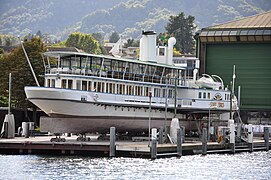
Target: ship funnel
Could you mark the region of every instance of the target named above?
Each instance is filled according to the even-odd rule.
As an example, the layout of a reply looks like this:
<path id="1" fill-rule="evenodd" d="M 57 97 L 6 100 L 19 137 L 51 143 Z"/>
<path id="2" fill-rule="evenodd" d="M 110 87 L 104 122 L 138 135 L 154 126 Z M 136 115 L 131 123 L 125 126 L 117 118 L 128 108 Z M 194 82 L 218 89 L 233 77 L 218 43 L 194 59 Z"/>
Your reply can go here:
<path id="1" fill-rule="evenodd" d="M 168 47 L 167 60 L 167 64 L 172 65 L 173 65 L 173 47 L 176 43 L 176 39 L 174 37 L 170 37 L 168 40 Z"/>
<path id="2" fill-rule="evenodd" d="M 142 31 L 142 38 L 140 40 L 140 55 L 139 59 L 143 61 L 156 62 L 156 32 L 152 31 Z"/>

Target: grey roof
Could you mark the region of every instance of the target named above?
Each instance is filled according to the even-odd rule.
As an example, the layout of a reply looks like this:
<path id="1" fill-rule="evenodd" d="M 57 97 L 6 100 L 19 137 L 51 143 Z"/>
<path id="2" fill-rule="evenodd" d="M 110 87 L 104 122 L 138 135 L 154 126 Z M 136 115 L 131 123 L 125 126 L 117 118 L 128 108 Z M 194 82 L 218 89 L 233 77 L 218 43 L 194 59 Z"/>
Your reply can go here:
<path id="1" fill-rule="evenodd" d="M 232 21 L 226 23 L 213 26 L 205 28 L 204 29 L 210 30 L 229 29 L 270 29 L 271 27 L 271 11 L 269 11 L 264 13 L 263 13 L 248 17 Z"/>

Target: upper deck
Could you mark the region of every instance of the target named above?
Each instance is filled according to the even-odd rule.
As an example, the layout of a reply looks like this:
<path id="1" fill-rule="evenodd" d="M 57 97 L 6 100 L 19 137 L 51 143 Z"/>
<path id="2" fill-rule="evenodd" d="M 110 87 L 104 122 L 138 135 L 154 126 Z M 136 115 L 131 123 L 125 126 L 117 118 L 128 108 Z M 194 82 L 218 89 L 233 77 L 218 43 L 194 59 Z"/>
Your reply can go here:
<path id="1" fill-rule="evenodd" d="M 179 85 L 183 84 L 186 78 L 185 68 L 150 62 L 141 61 L 136 59 L 134 60 L 129 59 L 115 58 L 110 56 L 106 56 L 83 53 L 75 52 L 53 51 L 43 53 L 47 58 L 56 58 L 57 65 L 51 66 L 48 59 L 48 64 L 46 67 L 46 75 L 51 74 L 69 74 L 85 76 L 93 76 L 106 78 L 119 79 L 133 81 L 147 82 L 163 84 L 170 84 L 174 85 L 176 80 L 178 86 Z"/>

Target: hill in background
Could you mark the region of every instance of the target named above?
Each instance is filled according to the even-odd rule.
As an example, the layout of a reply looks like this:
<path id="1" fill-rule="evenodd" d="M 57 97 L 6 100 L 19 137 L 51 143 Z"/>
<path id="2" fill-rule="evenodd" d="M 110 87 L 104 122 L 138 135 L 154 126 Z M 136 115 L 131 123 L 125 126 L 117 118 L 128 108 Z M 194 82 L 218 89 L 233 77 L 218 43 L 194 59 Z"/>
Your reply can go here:
<path id="1" fill-rule="evenodd" d="M 101 1 L 79 0 L 74 1 L 70 0 L 1 0 L 0 13 L 0 32 L 4 34 L 23 35 L 30 33 L 35 34 L 39 29 L 42 33 L 55 34 L 58 38 L 65 39 L 71 32 L 78 31 L 86 33 L 101 32 L 106 38 L 110 34 L 115 31 L 124 35 L 137 38 L 143 29 L 148 30 L 152 29 L 158 32 L 163 32 L 170 15 L 175 15 L 183 12 L 187 15 L 195 16 L 196 20 L 196 25 L 200 28 L 209 26 L 260 13 L 271 10 L 271 0 L 166 0 L 105 0 Z"/>

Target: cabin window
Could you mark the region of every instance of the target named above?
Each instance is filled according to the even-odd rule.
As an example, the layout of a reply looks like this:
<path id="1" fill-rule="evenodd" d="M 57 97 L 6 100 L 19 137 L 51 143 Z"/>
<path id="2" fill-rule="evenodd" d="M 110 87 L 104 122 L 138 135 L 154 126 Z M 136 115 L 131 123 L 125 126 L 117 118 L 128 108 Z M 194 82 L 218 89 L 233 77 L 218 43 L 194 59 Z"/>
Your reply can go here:
<path id="1" fill-rule="evenodd" d="M 210 93 L 208 93 L 208 99 L 210 99 Z"/>
<path id="2" fill-rule="evenodd" d="M 111 85 L 110 84 L 112 83 L 106 83 L 106 93 L 112 93 L 110 91 Z"/>
<path id="3" fill-rule="evenodd" d="M 154 88 L 154 97 L 160 97 L 160 89 L 156 88 Z"/>
<path id="4" fill-rule="evenodd" d="M 82 90 L 86 91 L 87 89 L 87 81 L 82 81 Z"/>
<path id="5" fill-rule="evenodd" d="M 68 83 L 68 88 L 71 89 L 73 88 L 73 80 L 70 80 L 69 78 Z"/>
<path id="6" fill-rule="evenodd" d="M 50 79 L 47 79 L 47 87 L 50 87 Z"/>
<path id="7" fill-rule="evenodd" d="M 67 79 L 62 79 L 61 89 L 62 88 L 66 88 L 67 84 Z"/>
<path id="8" fill-rule="evenodd" d="M 203 95 L 203 99 L 206 99 L 206 92 L 204 92 Z"/>
<path id="9" fill-rule="evenodd" d="M 91 91 L 92 89 L 92 81 L 88 81 L 88 90 Z"/>
<path id="10" fill-rule="evenodd" d="M 76 88 L 77 90 L 81 90 L 81 80 L 76 80 Z"/>
<path id="11" fill-rule="evenodd" d="M 159 56 L 164 56 L 165 54 L 165 48 L 159 48 Z"/>
<path id="12" fill-rule="evenodd" d="M 93 82 L 93 91 L 97 91 L 97 82 Z"/>
<path id="13" fill-rule="evenodd" d="M 141 96 L 142 94 L 142 87 L 140 86 L 136 86 L 136 94 L 137 96 Z"/>
<path id="14" fill-rule="evenodd" d="M 104 83 L 102 82 L 98 82 L 97 85 L 97 90 L 96 88 L 97 92 L 104 92 Z"/>
<path id="15" fill-rule="evenodd" d="M 167 91 L 166 93 L 167 89 L 163 89 L 162 92 L 162 97 L 166 97 Z"/>
<path id="16" fill-rule="evenodd" d="M 124 92 L 124 87 L 125 89 L 124 85 L 120 84 L 117 84 L 117 93 L 119 94 L 123 94 Z"/>
<path id="17" fill-rule="evenodd" d="M 198 98 L 202 98 L 202 93 L 200 91 L 198 94 Z"/>
<path id="18" fill-rule="evenodd" d="M 104 82 L 101 82 L 101 92 L 104 92 L 105 84 Z"/>
<path id="19" fill-rule="evenodd" d="M 170 89 L 168 92 L 168 98 L 172 98 L 173 96 L 173 90 Z"/>
<path id="20" fill-rule="evenodd" d="M 52 79 L 51 82 L 51 87 L 55 87 L 55 79 Z"/>

